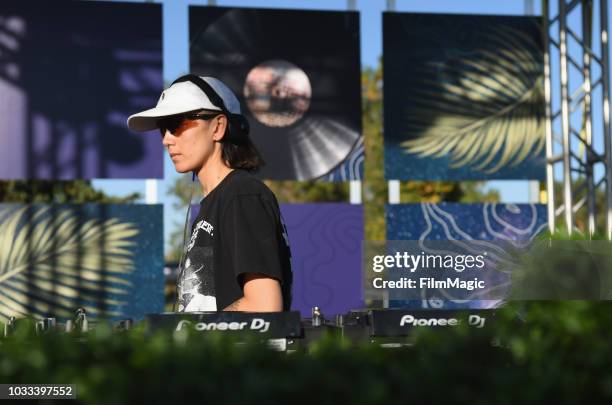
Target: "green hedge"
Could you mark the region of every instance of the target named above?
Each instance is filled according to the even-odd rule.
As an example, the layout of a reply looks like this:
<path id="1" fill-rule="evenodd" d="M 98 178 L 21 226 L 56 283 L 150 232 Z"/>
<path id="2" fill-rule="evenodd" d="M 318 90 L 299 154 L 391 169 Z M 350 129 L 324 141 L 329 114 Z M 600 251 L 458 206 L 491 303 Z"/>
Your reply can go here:
<path id="1" fill-rule="evenodd" d="M 605 303 L 571 301 L 552 303 L 511 304 L 498 312 L 499 321 L 490 328 L 480 330 L 460 328 L 442 331 L 422 330 L 417 334 L 415 346 L 398 349 L 383 349 L 373 344 L 353 345 L 331 338 L 317 342 L 308 353 L 300 352 L 288 353 L 272 351 L 260 342 L 250 340 L 240 345 L 227 336 L 163 335 L 146 336 L 141 329 L 122 334 L 113 333 L 106 327 L 98 327 L 84 339 L 68 335 L 30 336 L 30 330 L 19 330 L 13 337 L 0 340 L 0 383 L 77 383 L 78 399 L 91 404 L 154 403 L 267 403 L 404 403 L 410 400 L 437 402 L 450 398 L 455 402 L 475 404 L 535 402 L 550 398 L 557 403 L 575 403 L 589 400 L 608 401 L 612 398 L 612 350 L 610 344 L 612 328 L 612 306 Z M 525 321 L 517 323 L 517 315 Z"/>

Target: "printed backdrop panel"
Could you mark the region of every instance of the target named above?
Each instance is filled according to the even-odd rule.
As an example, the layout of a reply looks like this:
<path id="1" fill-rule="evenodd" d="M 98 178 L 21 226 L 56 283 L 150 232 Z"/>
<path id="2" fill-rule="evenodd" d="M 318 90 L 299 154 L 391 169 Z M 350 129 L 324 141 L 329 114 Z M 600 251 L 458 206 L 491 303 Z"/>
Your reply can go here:
<path id="1" fill-rule="evenodd" d="M 544 180 L 544 144 L 543 48 L 540 19 L 535 17 L 383 13 L 384 112 L 385 177 L 389 179 L 412 180 L 523 179 Z"/>
<path id="2" fill-rule="evenodd" d="M 31 315 L 37 317 L 52 316 L 64 319 L 73 317 L 75 309 L 84 307 L 89 317 L 119 319 L 123 318 L 142 319 L 146 313 L 163 312 L 163 211 L 161 205 L 114 205 L 96 204 L 74 205 L 36 205 L 0 204 L 0 321 L 6 321 L 10 316 L 21 317 Z"/>
<path id="3" fill-rule="evenodd" d="M 499 241 L 498 247 L 510 241 L 519 246 L 525 246 L 536 236 L 547 228 L 547 217 L 546 206 L 542 204 L 498 204 L 492 203 L 476 204 L 443 203 L 437 204 L 421 203 L 423 204 L 390 204 L 386 206 L 387 240 L 417 240 L 421 241 L 436 240 L 460 241 L 465 240 L 488 241 Z M 408 301 L 394 300 L 390 296 L 390 306 L 396 307 L 439 308 L 472 307 L 480 308 L 499 305 L 499 301 L 474 300 L 467 302 L 430 297 L 421 301 Z"/>
<path id="4" fill-rule="evenodd" d="M 340 181 L 361 179 L 363 171 L 363 138 L 361 132 L 361 97 L 359 35 L 359 17 L 357 12 L 342 12 L 190 6 L 190 70 L 199 75 L 217 77 L 230 86 L 239 98 L 243 109 L 251 125 L 251 137 L 267 163 L 260 174 L 263 179 L 278 179 Z"/>
<path id="5" fill-rule="evenodd" d="M 304 317 L 311 317 L 312 306 L 320 307 L 324 315 L 344 314 L 350 310 L 363 307 L 362 290 L 361 247 L 364 235 L 364 223 L 363 206 L 343 203 L 321 203 L 317 204 L 282 204 L 281 209 L 288 232 L 292 256 L 292 268 L 294 276 L 292 309 L 299 310 Z"/>
<path id="6" fill-rule="evenodd" d="M 154 106 L 163 87 L 162 70 L 162 24 L 161 4 L 148 4 L 59 0 L 3 0 L 0 9 L 0 145 L 0 179 L 82 179 L 105 178 L 163 178 L 162 146 L 158 136 L 131 133 L 126 127 L 126 119 L 131 114 Z"/>

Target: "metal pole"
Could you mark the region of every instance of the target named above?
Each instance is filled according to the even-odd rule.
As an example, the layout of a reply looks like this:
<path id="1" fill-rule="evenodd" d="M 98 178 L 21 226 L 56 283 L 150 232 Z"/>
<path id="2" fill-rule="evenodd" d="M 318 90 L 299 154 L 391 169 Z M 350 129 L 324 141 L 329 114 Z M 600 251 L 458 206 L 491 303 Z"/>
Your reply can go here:
<path id="1" fill-rule="evenodd" d="M 157 193 L 158 195 L 157 188 L 157 180 L 153 179 L 146 179 L 145 182 L 145 203 L 148 204 L 157 204 L 158 202 Z"/>
<path id="2" fill-rule="evenodd" d="M 583 119 L 584 141 L 587 146 L 586 151 L 587 160 L 586 165 L 586 174 L 587 192 L 586 196 L 587 202 L 588 226 L 588 232 L 591 237 L 595 232 L 596 223 L 595 219 L 596 213 L 596 194 L 594 181 L 593 168 L 595 162 L 591 147 L 592 143 L 592 114 L 591 105 L 592 87 L 590 71 L 591 67 L 591 56 L 589 52 L 592 46 L 592 0 L 582 0 L 583 61 L 583 75 L 584 79 L 583 86 L 584 95 L 583 106 Z"/>
<path id="3" fill-rule="evenodd" d="M 606 188 L 606 199 L 607 203 L 606 222 L 606 233 L 608 240 L 612 239 L 612 153 L 611 144 L 610 121 L 609 83 L 609 56 L 608 33 L 608 13 L 607 0 L 600 0 L 601 42 L 601 54 L 603 97 L 603 121 L 604 126 L 603 131 L 605 150 Z"/>
<path id="4" fill-rule="evenodd" d="M 567 29 L 566 6 L 565 0 L 559 0 L 559 34 L 560 62 L 561 94 L 561 116 L 562 138 L 563 162 L 563 202 L 567 234 L 571 236 L 573 229 L 573 207 L 572 200 L 571 167 L 570 153 L 571 149 L 569 117 L 569 104 L 567 52 Z"/>
<path id="5" fill-rule="evenodd" d="M 398 204 L 401 202 L 400 197 L 401 192 L 400 191 L 400 180 L 388 180 L 388 200 L 389 204 Z M 395 11 L 396 7 L 396 3 L 395 0 L 387 0 L 387 11 Z"/>
<path id="6" fill-rule="evenodd" d="M 554 233 L 556 217 L 555 212 L 554 183 L 553 140 L 552 125 L 552 115 L 551 68 L 549 34 L 550 29 L 549 24 L 549 7 L 548 0 L 543 0 L 542 5 L 544 56 L 544 86 L 545 108 L 545 125 L 546 147 L 546 155 L 547 161 L 546 165 L 547 187 L 547 203 L 548 227 L 550 234 Z"/>
<path id="7" fill-rule="evenodd" d="M 389 180 L 388 183 L 388 200 L 389 204 L 398 204 L 401 202 L 400 195 L 401 194 L 400 189 L 400 181 L 398 180 Z"/>
<path id="8" fill-rule="evenodd" d="M 528 199 L 530 203 L 540 203 L 540 182 L 536 180 L 529 180 L 528 183 Z M 533 0 L 524 0 L 524 9 L 525 15 L 530 16 L 534 14 L 534 7 Z"/>
<path id="9" fill-rule="evenodd" d="M 390 204 L 400 204 L 400 184 L 399 180 L 389 180 L 388 183 L 388 200 Z M 382 293 L 382 302 L 383 308 L 389 308 L 389 291 L 385 289 Z M 387 0 L 387 11 L 396 11 L 396 5 L 395 0 Z"/>
<path id="10" fill-rule="evenodd" d="M 349 183 L 349 198 L 351 204 L 362 204 L 362 182 L 359 180 L 350 180 Z M 347 0 L 347 9 L 350 11 L 355 11 L 357 8 L 357 0 Z"/>
<path id="11" fill-rule="evenodd" d="M 158 184 L 156 179 L 145 179 L 145 204 L 157 204 L 158 202 L 157 188 Z M 147 3 L 154 3 L 154 0 L 143 0 Z"/>

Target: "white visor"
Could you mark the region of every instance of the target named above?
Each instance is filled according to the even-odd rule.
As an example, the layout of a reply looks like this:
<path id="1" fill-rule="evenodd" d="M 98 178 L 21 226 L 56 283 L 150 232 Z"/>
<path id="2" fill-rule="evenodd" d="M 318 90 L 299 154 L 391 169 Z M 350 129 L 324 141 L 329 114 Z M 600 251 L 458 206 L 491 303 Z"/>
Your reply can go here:
<path id="1" fill-rule="evenodd" d="M 175 83 L 167 89 L 163 91 L 155 107 L 130 116 L 127 121 L 128 126 L 132 131 L 141 132 L 155 130 L 157 127 L 157 123 L 161 118 L 169 116 L 193 111 L 202 110 L 222 111 L 222 109 L 214 105 L 203 91 L 195 84 L 188 81 Z M 227 86 L 217 79 L 210 77 L 202 77 L 222 99 L 228 111 L 234 114 L 240 114 L 240 106 L 238 100 L 234 94 Z"/>

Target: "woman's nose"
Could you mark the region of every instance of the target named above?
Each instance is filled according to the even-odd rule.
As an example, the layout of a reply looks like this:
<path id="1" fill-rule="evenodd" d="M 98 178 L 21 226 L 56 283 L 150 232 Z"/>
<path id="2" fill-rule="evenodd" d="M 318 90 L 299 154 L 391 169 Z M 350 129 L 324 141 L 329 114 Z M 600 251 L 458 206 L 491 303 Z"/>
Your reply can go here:
<path id="1" fill-rule="evenodd" d="M 162 137 L 162 143 L 164 146 L 168 146 L 172 144 L 174 142 L 172 138 L 174 138 L 172 134 L 167 130 L 166 130 Z"/>

